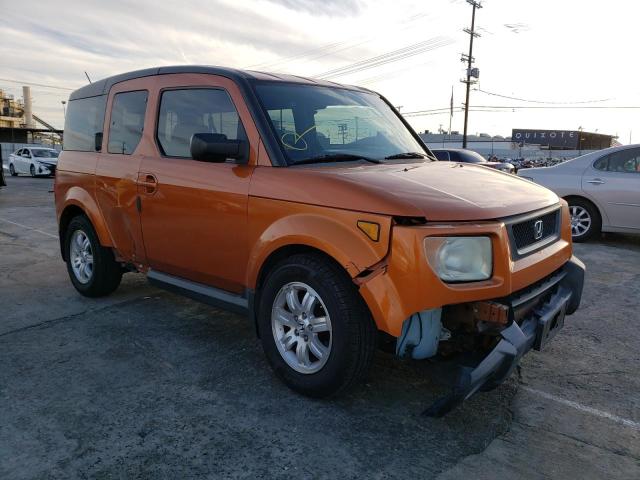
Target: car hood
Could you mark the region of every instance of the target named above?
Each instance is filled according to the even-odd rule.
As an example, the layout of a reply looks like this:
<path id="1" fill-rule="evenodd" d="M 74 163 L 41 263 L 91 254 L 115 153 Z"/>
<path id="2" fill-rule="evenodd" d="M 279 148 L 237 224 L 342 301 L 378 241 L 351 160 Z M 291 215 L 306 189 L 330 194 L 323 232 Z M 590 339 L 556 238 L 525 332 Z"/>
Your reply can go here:
<path id="1" fill-rule="evenodd" d="M 470 221 L 502 218 L 540 209 L 558 203 L 558 197 L 550 190 L 523 179 L 485 167 L 468 164 L 445 162 L 425 162 L 427 163 L 366 165 L 344 164 L 279 168 L 268 167 L 255 169 L 250 195 L 280 200 L 397 216 L 425 217 L 428 221 Z"/>

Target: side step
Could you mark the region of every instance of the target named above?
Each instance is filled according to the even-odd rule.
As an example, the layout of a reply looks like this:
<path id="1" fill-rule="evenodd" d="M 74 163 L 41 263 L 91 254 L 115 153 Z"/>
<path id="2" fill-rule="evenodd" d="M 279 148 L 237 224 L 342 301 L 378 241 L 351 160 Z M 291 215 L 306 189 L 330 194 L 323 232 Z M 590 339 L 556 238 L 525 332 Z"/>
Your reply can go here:
<path id="1" fill-rule="evenodd" d="M 250 311 L 248 298 L 246 296 L 234 294 L 217 288 L 153 270 L 148 270 L 147 277 L 150 283 L 160 288 L 188 297 L 197 301 L 240 314 L 247 315 Z"/>

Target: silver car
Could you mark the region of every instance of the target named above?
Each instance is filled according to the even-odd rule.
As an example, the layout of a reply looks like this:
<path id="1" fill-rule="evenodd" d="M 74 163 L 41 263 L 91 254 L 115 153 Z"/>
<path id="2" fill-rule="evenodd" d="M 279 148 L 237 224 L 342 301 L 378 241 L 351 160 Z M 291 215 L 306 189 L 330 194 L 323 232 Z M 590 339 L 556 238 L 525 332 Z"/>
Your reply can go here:
<path id="1" fill-rule="evenodd" d="M 570 207 L 572 235 L 575 242 L 585 241 L 601 232 L 640 233 L 640 145 L 615 147 L 588 154 L 551 167 L 525 169 L 519 170 L 518 175 L 548 188 L 567 200 Z"/>

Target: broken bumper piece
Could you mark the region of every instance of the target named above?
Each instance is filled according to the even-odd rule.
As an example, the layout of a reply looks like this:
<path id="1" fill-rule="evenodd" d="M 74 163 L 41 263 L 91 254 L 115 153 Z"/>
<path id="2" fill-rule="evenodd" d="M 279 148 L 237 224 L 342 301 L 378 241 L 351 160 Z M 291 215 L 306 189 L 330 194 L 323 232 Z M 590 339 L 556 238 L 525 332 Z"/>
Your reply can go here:
<path id="1" fill-rule="evenodd" d="M 531 349 L 542 350 L 563 326 L 565 315 L 573 313 L 579 307 L 584 280 L 585 265 L 574 256 L 561 270 L 533 288 L 515 294 L 505 300 L 509 307 L 511 318 L 510 325 L 500 332 L 500 339 L 497 344 L 484 358 L 471 364 L 456 364 L 456 381 L 450 394 L 437 400 L 422 414 L 440 418 L 479 390 L 490 390 L 498 386 L 513 372 L 522 357 Z M 545 302 L 540 301 L 547 298 Z"/>

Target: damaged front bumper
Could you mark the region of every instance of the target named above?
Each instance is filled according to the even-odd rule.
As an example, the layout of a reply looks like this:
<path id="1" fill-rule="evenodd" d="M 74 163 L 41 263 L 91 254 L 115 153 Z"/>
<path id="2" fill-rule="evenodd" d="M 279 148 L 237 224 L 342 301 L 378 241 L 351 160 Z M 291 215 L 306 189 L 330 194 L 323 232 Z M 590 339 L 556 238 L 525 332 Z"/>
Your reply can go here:
<path id="1" fill-rule="evenodd" d="M 542 350 L 563 326 L 565 316 L 574 313 L 580 304 L 584 280 L 585 265 L 573 256 L 561 269 L 542 281 L 529 288 L 514 294 L 502 301 L 509 309 L 509 325 L 499 333 L 499 340 L 493 349 L 483 358 L 454 365 L 456 381 L 450 393 L 432 404 L 423 414 L 438 417 L 443 416 L 479 390 L 490 390 L 501 384 L 514 370 L 523 356 L 531 349 Z"/>

